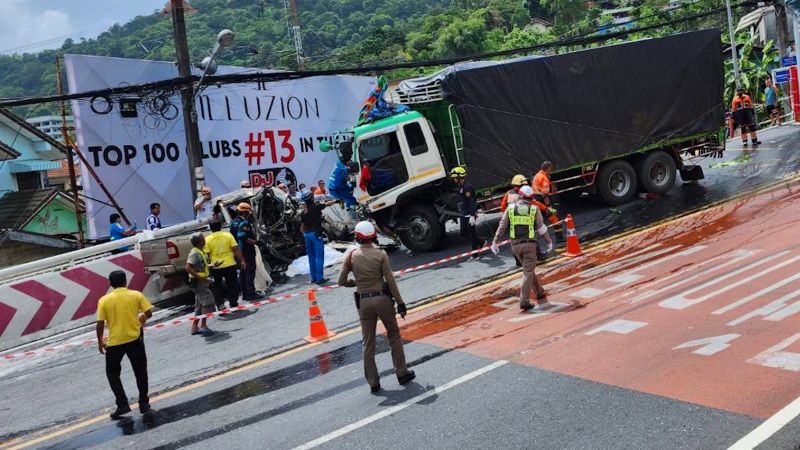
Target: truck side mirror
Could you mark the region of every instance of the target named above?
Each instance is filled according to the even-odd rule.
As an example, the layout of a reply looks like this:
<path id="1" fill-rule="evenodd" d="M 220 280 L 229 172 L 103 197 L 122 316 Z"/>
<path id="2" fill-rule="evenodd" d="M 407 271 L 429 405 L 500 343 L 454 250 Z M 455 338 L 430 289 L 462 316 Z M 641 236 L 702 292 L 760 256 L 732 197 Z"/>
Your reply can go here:
<path id="1" fill-rule="evenodd" d="M 347 164 L 348 174 L 353 175 L 358 174 L 360 168 L 358 163 L 354 161 L 349 161 Z"/>

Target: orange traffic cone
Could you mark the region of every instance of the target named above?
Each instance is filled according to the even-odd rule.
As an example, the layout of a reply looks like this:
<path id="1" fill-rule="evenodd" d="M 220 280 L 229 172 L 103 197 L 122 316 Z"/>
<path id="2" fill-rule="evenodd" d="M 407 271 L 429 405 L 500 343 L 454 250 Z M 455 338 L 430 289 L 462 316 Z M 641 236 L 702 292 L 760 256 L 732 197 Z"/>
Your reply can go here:
<path id="1" fill-rule="evenodd" d="M 583 253 L 580 247 L 579 241 L 573 222 L 571 214 L 568 214 L 566 218 L 567 235 L 566 240 L 566 250 L 563 254 L 570 257 L 576 257 L 582 255 Z"/>
<path id="2" fill-rule="evenodd" d="M 310 331 L 310 335 L 305 337 L 304 339 L 310 342 L 315 342 L 329 338 L 335 335 L 336 333 L 332 331 L 328 331 L 320 309 L 317 303 L 315 293 L 312 289 L 308 291 L 309 309 Z"/>

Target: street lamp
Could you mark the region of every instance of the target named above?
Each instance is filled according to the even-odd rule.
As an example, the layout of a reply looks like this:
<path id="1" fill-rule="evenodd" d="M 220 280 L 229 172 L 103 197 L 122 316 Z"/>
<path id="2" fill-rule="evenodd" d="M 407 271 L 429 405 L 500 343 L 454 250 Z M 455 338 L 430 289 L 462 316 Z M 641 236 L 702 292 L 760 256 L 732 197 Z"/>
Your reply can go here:
<path id="1" fill-rule="evenodd" d="M 206 75 L 213 75 L 216 73 L 218 66 L 215 59 L 223 52 L 225 48 L 231 45 L 234 41 L 235 35 L 230 29 L 225 29 L 220 31 L 217 37 L 217 40 L 213 48 L 211 55 L 206 57 L 199 63 L 195 66 L 203 70 L 203 72 L 197 86 L 198 88 L 201 86 Z M 195 96 L 199 91 L 195 90 Z"/>

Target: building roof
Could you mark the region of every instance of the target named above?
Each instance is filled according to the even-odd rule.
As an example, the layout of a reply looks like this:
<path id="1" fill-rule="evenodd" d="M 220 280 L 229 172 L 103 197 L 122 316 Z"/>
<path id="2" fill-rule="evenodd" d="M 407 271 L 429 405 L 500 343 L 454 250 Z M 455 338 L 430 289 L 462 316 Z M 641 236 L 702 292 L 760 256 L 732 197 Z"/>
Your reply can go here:
<path id="1" fill-rule="evenodd" d="M 69 167 L 68 162 L 66 158 L 56 161 L 60 164 L 60 168 L 49 170 L 47 173 L 47 177 L 51 179 L 58 178 L 69 178 Z M 76 176 L 80 178 L 80 169 L 78 163 L 74 164 L 75 168 Z"/>
<path id="2" fill-rule="evenodd" d="M 44 188 L 46 189 L 20 191 L 6 193 L 0 200 L 0 229 L 21 229 L 48 203 L 59 194 L 72 203 L 72 196 L 57 188 Z"/>
<path id="3" fill-rule="evenodd" d="M 74 241 L 46 235 L 24 231 L 14 230 L 2 230 L 0 233 L 0 242 L 4 242 L 7 240 L 25 244 L 64 249 L 77 249 L 78 245 Z"/>
<path id="4" fill-rule="evenodd" d="M 0 108 L 0 121 L 9 122 L 19 127 L 20 132 L 33 141 L 44 141 L 51 145 L 54 149 L 66 154 L 66 147 L 60 142 L 44 133 L 33 125 L 27 122 L 20 117 L 6 109 Z"/>

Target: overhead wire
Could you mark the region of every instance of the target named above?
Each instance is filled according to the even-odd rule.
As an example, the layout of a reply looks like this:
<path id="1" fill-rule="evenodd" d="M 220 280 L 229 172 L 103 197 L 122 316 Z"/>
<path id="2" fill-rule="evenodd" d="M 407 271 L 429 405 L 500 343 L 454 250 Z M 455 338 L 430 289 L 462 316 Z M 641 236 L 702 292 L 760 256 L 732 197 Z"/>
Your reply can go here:
<path id="1" fill-rule="evenodd" d="M 308 71 L 294 71 L 267 73 L 221 75 L 210 76 L 206 78 L 209 84 L 222 84 L 256 82 L 267 82 L 305 78 L 316 76 L 389 72 L 393 70 L 455 64 L 461 62 L 522 54 L 552 48 L 597 43 L 697 19 L 711 16 L 725 11 L 724 6 L 650 25 L 598 35 L 586 35 L 574 38 L 561 39 L 539 44 L 511 49 L 423 61 L 398 63 L 394 64 Z M 145 93 L 149 91 L 161 89 L 183 89 L 191 86 L 200 78 L 194 75 L 123 87 L 101 89 L 79 93 L 38 97 L 24 97 L 0 99 L 0 107 L 9 107 L 68 100 L 84 99 L 101 96 L 111 97 L 134 93 Z M 756 4 L 751 1 L 744 1 L 731 6 L 735 8 Z"/>

